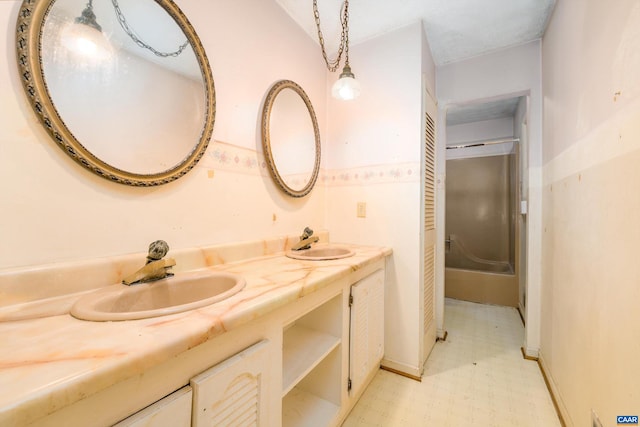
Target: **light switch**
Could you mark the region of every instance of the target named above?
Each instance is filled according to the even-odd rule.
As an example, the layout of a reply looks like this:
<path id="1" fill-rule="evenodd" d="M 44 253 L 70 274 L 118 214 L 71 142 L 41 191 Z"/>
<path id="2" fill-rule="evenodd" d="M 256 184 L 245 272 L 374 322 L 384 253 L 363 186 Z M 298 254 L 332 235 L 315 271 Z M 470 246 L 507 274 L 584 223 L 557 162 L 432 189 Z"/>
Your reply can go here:
<path id="1" fill-rule="evenodd" d="M 364 202 L 358 202 L 357 205 L 357 217 L 360 218 L 365 218 L 366 216 L 366 203 Z"/>

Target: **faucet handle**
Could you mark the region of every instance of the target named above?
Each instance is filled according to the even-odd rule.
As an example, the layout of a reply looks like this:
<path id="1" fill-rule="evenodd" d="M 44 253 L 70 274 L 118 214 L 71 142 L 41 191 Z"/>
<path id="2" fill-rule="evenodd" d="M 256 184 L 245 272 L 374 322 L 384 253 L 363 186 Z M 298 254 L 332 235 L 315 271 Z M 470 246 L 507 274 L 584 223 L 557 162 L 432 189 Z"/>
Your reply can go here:
<path id="1" fill-rule="evenodd" d="M 305 227 L 304 231 L 303 229 L 303 233 L 300 237 L 300 240 L 303 240 L 308 238 L 312 236 L 313 234 L 313 230 L 308 227 Z"/>
<path id="2" fill-rule="evenodd" d="M 169 250 L 169 246 L 166 241 L 158 240 L 153 242 L 149 246 L 147 259 L 147 263 L 161 259 L 167 254 Z"/>

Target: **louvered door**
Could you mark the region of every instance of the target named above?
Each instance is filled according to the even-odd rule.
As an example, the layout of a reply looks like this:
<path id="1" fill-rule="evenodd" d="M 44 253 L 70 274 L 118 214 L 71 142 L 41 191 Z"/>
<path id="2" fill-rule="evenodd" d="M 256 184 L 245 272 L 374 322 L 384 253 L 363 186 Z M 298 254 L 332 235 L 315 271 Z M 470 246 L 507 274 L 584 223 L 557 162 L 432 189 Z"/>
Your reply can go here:
<path id="1" fill-rule="evenodd" d="M 423 191 L 423 249 L 422 282 L 423 348 L 422 362 L 424 362 L 430 353 L 435 343 L 436 335 L 435 308 L 435 242 L 436 238 L 435 215 L 435 171 L 436 127 L 435 120 L 437 109 L 435 102 L 427 92 L 425 98 L 424 136 Z"/>
<path id="2" fill-rule="evenodd" d="M 232 427 L 266 426 L 265 422 L 266 400 L 264 395 L 268 388 L 264 383 L 265 379 L 263 372 L 266 367 L 268 341 L 261 341 L 232 357 L 193 378 L 191 384 L 193 391 L 193 405 L 192 426 L 197 427 L 221 426 Z"/>

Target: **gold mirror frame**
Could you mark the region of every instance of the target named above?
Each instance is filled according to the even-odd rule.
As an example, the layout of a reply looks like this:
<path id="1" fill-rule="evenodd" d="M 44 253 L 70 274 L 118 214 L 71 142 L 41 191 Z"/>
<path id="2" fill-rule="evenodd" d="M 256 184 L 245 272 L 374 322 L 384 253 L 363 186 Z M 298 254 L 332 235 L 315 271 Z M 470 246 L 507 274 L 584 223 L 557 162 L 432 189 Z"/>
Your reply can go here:
<path id="1" fill-rule="evenodd" d="M 16 42 L 18 66 L 21 80 L 28 98 L 38 118 L 57 146 L 78 163 L 92 172 L 110 181 L 126 185 L 147 187 L 161 185 L 174 181 L 189 172 L 204 155 L 212 135 L 216 112 L 214 83 L 210 65 L 203 46 L 194 29 L 184 14 L 172 0 L 153 0 L 171 16 L 182 30 L 194 51 L 203 77 L 205 90 L 205 121 L 200 139 L 191 152 L 184 160 L 168 170 L 152 174 L 138 174 L 122 170 L 104 162 L 89 151 L 77 140 L 64 123 L 53 103 L 44 79 L 40 52 L 41 46 L 42 29 L 49 10 L 55 0 L 24 0 L 19 12 L 16 27 Z"/>
<path id="2" fill-rule="evenodd" d="M 262 117 L 262 143 L 265 157 L 271 176 L 279 187 L 287 194 L 293 197 L 303 197 L 311 192 L 317 180 L 319 172 L 321 152 L 319 129 L 315 112 L 309 98 L 304 90 L 295 82 L 288 80 L 280 80 L 273 85 L 268 93 L 264 103 Z M 291 89 L 301 97 L 305 104 L 310 115 L 314 131 L 315 145 L 315 158 L 313 170 L 309 180 L 303 188 L 299 190 L 291 188 L 285 181 L 279 172 L 273 156 L 271 139 L 270 138 L 270 120 L 275 100 L 282 91 L 287 88 Z"/>

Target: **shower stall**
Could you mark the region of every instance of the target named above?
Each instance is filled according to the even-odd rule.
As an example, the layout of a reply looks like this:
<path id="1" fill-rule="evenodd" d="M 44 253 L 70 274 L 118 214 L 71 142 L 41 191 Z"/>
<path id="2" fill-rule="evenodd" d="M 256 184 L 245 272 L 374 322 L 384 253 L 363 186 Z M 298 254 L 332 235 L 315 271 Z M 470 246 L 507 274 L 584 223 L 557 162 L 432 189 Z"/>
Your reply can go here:
<path id="1" fill-rule="evenodd" d="M 518 307 L 518 281 L 517 272 L 519 245 L 517 216 L 518 194 L 518 144 L 512 142 L 510 152 L 503 154 L 482 154 L 462 158 L 448 159 L 446 163 L 447 178 L 446 183 L 445 272 L 445 296 L 469 301 Z"/>

